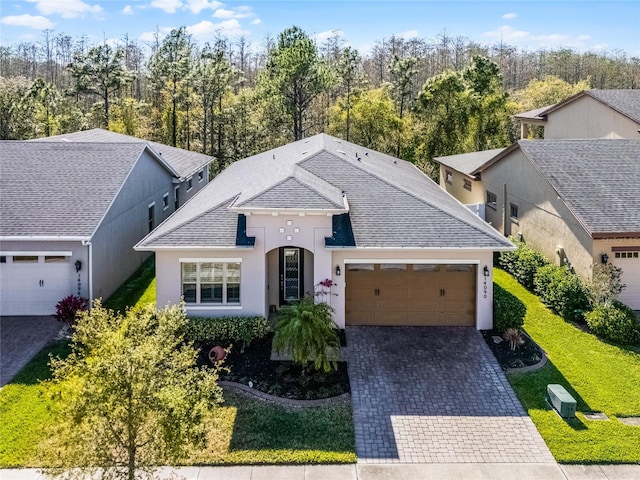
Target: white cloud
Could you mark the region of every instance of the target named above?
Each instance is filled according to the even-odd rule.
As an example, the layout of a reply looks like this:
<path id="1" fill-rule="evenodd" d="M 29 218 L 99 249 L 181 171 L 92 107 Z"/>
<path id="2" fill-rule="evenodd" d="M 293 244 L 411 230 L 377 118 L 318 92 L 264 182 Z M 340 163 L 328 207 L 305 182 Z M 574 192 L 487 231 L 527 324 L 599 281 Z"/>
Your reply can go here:
<path id="1" fill-rule="evenodd" d="M 179 9 L 183 7 L 183 2 L 180 0 L 152 0 L 151 6 L 162 10 L 168 13 L 175 13 Z"/>
<path id="2" fill-rule="evenodd" d="M 209 9 L 214 10 L 222 6 L 222 3 L 215 0 L 187 0 L 186 4 L 186 8 L 188 8 L 191 12 L 195 14 L 199 14 L 202 10 Z"/>
<path id="3" fill-rule="evenodd" d="M 514 12 L 509 12 L 511 13 L 507 13 L 502 16 L 503 19 L 513 19 L 518 17 L 518 14 Z"/>
<path id="4" fill-rule="evenodd" d="M 187 26 L 187 32 L 192 35 L 196 40 L 203 41 L 211 40 L 214 37 L 219 34 L 230 38 L 239 37 L 245 35 L 250 35 L 249 31 L 243 29 L 240 24 L 236 19 L 231 19 L 216 23 L 205 20 L 191 26 Z"/>
<path id="5" fill-rule="evenodd" d="M 321 32 L 313 35 L 312 37 L 316 43 L 322 43 L 326 41 L 330 38 L 336 36 L 340 38 L 344 37 L 344 32 L 340 30 L 329 30 L 327 31 Z"/>
<path id="6" fill-rule="evenodd" d="M 542 48 L 574 48 L 578 50 L 588 50 L 596 47 L 585 44 L 592 36 L 583 34 L 575 36 L 560 33 L 544 34 L 534 34 L 528 31 L 514 29 L 509 26 L 502 26 L 497 29 L 483 33 L 482 37 L 494 42 L 499 41 L 516 46 L 535 49 Z"/>
<path id="7" fill-rule="evenodd" d="M 40 30 L 51 29 L 55 25 L 49 19 L 43 16 L 35 16 L 27 14 L 21 14 L 23 15 L 5 16 L 0 19 L 1 24 L 12 26 L 29 27 Z"/>
<path id="8" fill-rule="evenodd" d="M 262 20 L 258 18 L 255 19 L 250 22 L 253 25 L 258 25 L 262 23 Z"/>
<path id="9" fill-rule="evenodd" d="M 213 15 L 214 18 L 225 19 L 239 19 L 251 17 L 256 16 L 253 12 L 250 7 L 244 6 L 240 6 L 234 9 L 226 9 L 222 8 L 216 9 Z"/>
<path id="10" fill-rule="evenodd" d="M 127 15 L 131 15 L 135 12 L 133 12 L 133 8 L 131 5 L 127 5 L 121 10 L 121 14 Z"/>
<path id="11" fill-rule="evenodd" d="M 31 3 L 35 3 L 38 11 L 44 15 L 52 15 L 54 14 L 62 16 L 64 18 L 73 18 L 82 17 L 88 13 L 95 15 L 100 15 L 103 11 L 102 6 L 95 4 L 91 5 L 81 0 L 26 0 Z"/>
<path id="12" fill-rule="evenodd" d="M 165 37 L 172 31 L 174 27 L 161 27 L 156 31 L 150 31 L 142 33 L 139 37 L 139 40 L 143 42 L 147 42 L 151 43 L 155 42 L 157 33 L 159 40 L 161 40 Z"/>
<path id="13" fill-rule="evenodd" d="M 417 38 L 419 35 L 419 31 L 414 29 L 415 30 L 410 30 L 403 32 L 397 34 L 397 36 L 405 40 L 408 40 L 413 38 Z"/>

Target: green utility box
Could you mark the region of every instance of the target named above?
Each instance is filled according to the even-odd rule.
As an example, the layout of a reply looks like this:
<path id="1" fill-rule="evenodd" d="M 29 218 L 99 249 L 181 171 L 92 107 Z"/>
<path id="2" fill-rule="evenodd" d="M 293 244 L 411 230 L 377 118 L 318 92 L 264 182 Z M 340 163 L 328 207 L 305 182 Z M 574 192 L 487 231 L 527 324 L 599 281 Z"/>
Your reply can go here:
<path id="1" fill-rule="evenodd" d="M 575 418 L 577 402 L 567 391 L 562 385 L 556 384 L 549 384 L 547 387 L 547 400 L 552 407 L 557 411 L 562 418 Z"/>

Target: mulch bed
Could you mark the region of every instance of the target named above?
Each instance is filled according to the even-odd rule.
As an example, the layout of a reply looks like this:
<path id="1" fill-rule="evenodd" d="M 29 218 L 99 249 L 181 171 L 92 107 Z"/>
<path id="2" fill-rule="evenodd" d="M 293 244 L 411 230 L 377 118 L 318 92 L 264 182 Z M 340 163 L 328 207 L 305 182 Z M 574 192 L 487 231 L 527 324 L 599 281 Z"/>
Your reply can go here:
<path id="1" fill-rule="evenodd" d="M 253 341 L 242 353 L 239 345 L 234 345 L 223 363 L 224 368 L 220 373 L 220 380 L 237 382 L 246 385 L 252 384 L 252 388 L 273 395 L 289 399 L 308 400 L 327 398 L 350 392 L 346 362 L 338 362 L 338 370 L 327 373 L 313 371 L 307 368 L 304 373 L 302 367 L 289 361 L 270 361 L 273 334 L 269 334 L 267 337 Z M 212 345 L 204 345 L 200 350 L 198 365 L 211 365 L 207 356 Z"/>
<path id="2" fill-rule="evenodd" d="M 494 341 L 494 337 L 501 337 L 498 332 L 490 330 L 481 331 L 485 341 L 503 369 L 521 368 L 537 364 L 542 359 L 543 354 L 540 348 L 530 337 L 523 333 L 522 337 L 525 343 L 514 350 L 510 349 L 509 342 L 503 340 L 498 343 Z"/>

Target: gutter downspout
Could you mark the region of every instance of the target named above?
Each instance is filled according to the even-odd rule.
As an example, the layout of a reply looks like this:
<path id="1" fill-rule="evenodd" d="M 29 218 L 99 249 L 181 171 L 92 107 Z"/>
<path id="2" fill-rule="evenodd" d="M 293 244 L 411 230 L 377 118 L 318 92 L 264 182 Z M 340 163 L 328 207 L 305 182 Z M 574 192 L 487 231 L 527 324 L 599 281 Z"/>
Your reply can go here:
<path id="1" fill-rule="evenodd" d="M 88 241 L 82 241 L 82 246 L 88 246 L 88 270 L 89 284 L 88 295 L 90 303 L 94 302 L 93 301 L 93 273 L 92 250 L 92 243 L 89 239 Z"/>

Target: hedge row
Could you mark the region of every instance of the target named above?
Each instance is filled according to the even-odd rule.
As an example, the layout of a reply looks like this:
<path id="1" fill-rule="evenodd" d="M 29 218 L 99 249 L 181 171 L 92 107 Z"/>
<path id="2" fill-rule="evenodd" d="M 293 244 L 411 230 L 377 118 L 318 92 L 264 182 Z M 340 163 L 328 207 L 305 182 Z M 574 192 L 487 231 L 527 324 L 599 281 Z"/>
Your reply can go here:
<path id="1" fill-rule="evenodd" d="M 218 318 L 198 317 L 189 317 L 185 329 L 185 340 L 192 342 L 242 342 L 244 346 L 248 346 L 252 341 L 263 337 L 268 333 L 269 327 L 267 320 L 261 316 L 246 317 L 222 317 Z"/>
<path id="2" fill-rule="evenodd" d="M 566 320 L 575 321 L 586 320 L 591 332 L 600 337 L 622 344 L 640 344 L 640 323 L 632 310 L 620 302 L 616 302 L 612 305 L 596 305 L 595 308 L 590 304 L 587 285 L 567 266 L 552 265 L 538 252 L 527 246 L 522 240 L 510 239 L 518 247 L 516 251 L 501 253 L 498 260 L 499 266 L 511 274 L 526 288 L 535 293 L 546 306 Z M 521 309 L 513 300 L 507 298 L 496 284 L 494 294 L 494 328 L 501 331 L 511 328 L 519 328 Z"/>
<path id="3" fill-rule="evenodd" d="M 516 328 L 520 329 L 523 325 L 526 312 L 526 306 L 516 297 L 509 292 L 498 285 L 494 283 L 494 329 L 499 332 L 503 332 L 510 328 Z"/>

